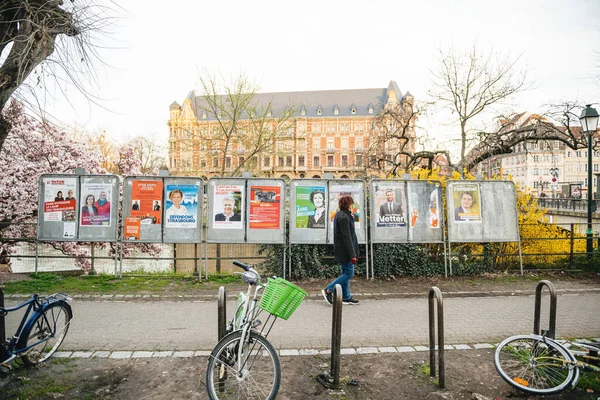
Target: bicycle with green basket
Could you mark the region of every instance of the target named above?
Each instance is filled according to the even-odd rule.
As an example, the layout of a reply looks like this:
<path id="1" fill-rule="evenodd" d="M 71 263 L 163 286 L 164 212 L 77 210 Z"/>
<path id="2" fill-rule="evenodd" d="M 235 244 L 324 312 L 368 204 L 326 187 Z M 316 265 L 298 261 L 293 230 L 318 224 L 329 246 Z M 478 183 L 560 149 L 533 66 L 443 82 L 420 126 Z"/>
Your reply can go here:
<path id="1" fill-rule="evenodd" d="M 499 374 L 507 383 L 524 392 L 540 395 L 554 394 L 576 386 L 580 377 L 580 369 L 586 371 L 600 372 L 600 343 L 590 342 L 556 340 L 544 335 L 527 334 L 529 335 L 517 335 L 507 338 L 499 344 L 495 351 L 494 364 Z"/>
<path id="2" fill-rule="evenodd" d="M 279 390 L 281 378 L 281 370 L 279 356 L 267 338 L 277 318 L 287 320 L 302 302 L 308 292 L 281 278 L 268 278 L 266 284 L 263 284 L 259 273 L 249 265 L 233 260 L 233 264 L 243 269 L 241 279 L 248 284 L 247 293 L 241 292 L 236 302 L 236 309 L 233 317 L 227 326 L 227 333 L 216 345 L 209 356 L 206 375 L 208 396 L 211 400 L 248 398 L 274 400 Z M 264 323 L 258 318 L 264 311 L 268 316 Z"/>

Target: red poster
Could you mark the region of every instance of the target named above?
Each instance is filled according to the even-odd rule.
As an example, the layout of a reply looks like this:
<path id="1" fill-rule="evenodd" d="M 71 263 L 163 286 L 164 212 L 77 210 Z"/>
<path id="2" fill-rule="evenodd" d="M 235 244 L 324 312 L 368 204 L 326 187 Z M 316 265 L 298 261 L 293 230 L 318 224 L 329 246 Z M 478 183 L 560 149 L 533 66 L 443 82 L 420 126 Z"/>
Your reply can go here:
<path id="1" fill-rule="evenodd" d="M 125 240 L 140 240 L 140 219 L 137 217 L 127 217 L 125 223 Z"/>
<path id="2" fill-rule="evenodd" d="M 162 211 L 156 205 L 162 204 L 162 196 L 163 186 L 162 181 L 152 180 L 131 181 L 132 185 L 130 211 L 130 216 L 139 218 L 141 224 L 160 224 L 161 222 Z"/>
<path id="3" fill-rule="evenodd" d="M 250 186 L 250 195 L 249 228 L 254 229 L 279 229 L 281 219 L 280 210 L 281 188 L 277 186 Z"/>

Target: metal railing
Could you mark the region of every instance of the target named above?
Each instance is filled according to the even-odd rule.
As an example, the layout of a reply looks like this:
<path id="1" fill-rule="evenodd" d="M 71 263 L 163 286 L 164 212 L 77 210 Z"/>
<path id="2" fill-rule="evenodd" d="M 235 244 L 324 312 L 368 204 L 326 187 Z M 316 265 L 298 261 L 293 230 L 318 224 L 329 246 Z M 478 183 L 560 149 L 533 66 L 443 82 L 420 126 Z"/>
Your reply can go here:
<path id="1" fill-rule="evenodd" d="M 587 199 L 574 199 L 560 198 L 540 197 L 532 200 L 537 202 L 538 207 L 550 209 L 563 211 L 567 211 L 580 212 L 587 213 L 588 201 Z M 598 212 L 599 210 L 600 200 L 592 200 L 592 212 Z"/>

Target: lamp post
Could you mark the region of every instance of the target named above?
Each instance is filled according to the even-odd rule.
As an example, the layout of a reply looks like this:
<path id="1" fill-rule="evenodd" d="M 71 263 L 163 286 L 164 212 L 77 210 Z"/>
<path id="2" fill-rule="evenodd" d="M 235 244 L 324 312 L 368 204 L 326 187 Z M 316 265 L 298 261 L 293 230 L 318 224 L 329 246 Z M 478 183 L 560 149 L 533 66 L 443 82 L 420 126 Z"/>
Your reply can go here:
<path id="1" fill-rule="evenodd" d="M 587 139 L 588 149 L 588 167 L 587 214 L 587 229 L 586 233 L 587 239 L 586 251 L 589 257 L 593 252 L 593 240 L 592 217 L 592 188 L 593 184 L 592 171 L 593 166 L 592 159 L 592 150 L 593 137 L 597 129 L 599 117 L 598 111 L 590 106 L 592 105 L 586 105 L 586 107 L 581 114 L 580 119 L 583 133 L 588 135 Z"/>

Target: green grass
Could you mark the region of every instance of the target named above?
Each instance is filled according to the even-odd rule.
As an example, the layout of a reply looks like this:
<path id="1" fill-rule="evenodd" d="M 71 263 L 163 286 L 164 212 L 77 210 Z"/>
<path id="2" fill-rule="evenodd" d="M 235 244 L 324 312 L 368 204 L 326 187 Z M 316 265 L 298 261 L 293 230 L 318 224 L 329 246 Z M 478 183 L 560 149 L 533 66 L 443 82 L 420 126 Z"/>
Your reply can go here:
<path id="1" fill-rule="evenodd" d="M 63 292 L 69 294 L 93 294 L 168 293 L 174 294 L 195 293 L 202 290 L 216 290 L 218 286 L 241 282 L 237 276 L 225 275 L 215 275 L 210 277 L 208 281 L 200 280 L 179 274 L 134 276 L 124 276 L 121 280 L 111 275 L 83 276 L 65 276 L 46 273 L 30 274 L 30 279 L 18 281 L 10 281 L 5 283 L 4 294 L 22 294 Z"/>
<path id="2" fill-rule="evenodd" d="M 34 400 L 39 399 L 58 398 L 50 394 L 60 394 L 68 391 L 74 388 L 76 385 L 62 383 L 58 382 L 51 378 L 46 378 L 42 380 L 23 378 L 16 386 L 8 388 L 0 388 L 0 398 L 23 399 Z"/>

